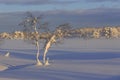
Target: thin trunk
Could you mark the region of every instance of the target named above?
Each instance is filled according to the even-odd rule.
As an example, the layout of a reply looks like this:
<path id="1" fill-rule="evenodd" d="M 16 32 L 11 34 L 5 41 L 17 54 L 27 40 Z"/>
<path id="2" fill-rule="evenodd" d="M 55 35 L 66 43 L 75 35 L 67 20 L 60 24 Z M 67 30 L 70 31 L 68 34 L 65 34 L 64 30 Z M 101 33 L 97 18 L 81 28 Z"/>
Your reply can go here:
<path id="1" fill-rule="evenodd" d="M 48 51 L 48 48 L 44 50 L 43 61 L 44 65 L 46 61 L 46 55 Z"/>
<path id="2" fill-rule="evenodd" d="M 40 42 L 36 41 L 37 53 L 36 57 L 37 65 L 42 65 L 41 61 L 39 60 L 40 52 L 39 43 Z"/>
<path id="3" fill-rule="evenodd" d="M 43 62 L 45 65 L 46 63 L 46 57 L 47 53 L 53 42 L 55 42 L 55 35 L 54 35 L 49 39 L 51 40 L 46 41 L 44 49 Z"/>

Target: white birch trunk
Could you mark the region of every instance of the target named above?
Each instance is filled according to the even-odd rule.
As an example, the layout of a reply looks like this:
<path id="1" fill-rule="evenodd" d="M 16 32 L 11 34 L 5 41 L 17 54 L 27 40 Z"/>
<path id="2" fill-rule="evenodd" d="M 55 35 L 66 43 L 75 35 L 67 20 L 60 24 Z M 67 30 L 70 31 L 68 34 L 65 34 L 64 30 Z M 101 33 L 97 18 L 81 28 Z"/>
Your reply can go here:
<path id="1" fill-rule="evenodd" d="M 46 55 L 48 51 L 48 47 L 49 47 L 47 44 L 47 48 L 45 48 L 43 56 L 43 62 L 45 65 L 46 59 Z"/>
<path id="2" fill-rule="evenodd" d="M 44 65 L 47 65 L 48 63 L 48 59 L 46 62 L 46 56 L 49 48 L 51 47 L 52 43 L 56 41 L 55 39 L 55 35 L 54 35 L 49 39 L 51 40 L 46 41 L 44 49 L 43 61 Z"/>
<path id="3" fill-rule="evenodd" d="M 36 61 L 37 63 L 35 64 L 39 66 L 43 64 L 42 63 L 39 59 L 40 52 L 39 43 L 37 40 L 36 42 L 37 53 L 36 56 Z"/>

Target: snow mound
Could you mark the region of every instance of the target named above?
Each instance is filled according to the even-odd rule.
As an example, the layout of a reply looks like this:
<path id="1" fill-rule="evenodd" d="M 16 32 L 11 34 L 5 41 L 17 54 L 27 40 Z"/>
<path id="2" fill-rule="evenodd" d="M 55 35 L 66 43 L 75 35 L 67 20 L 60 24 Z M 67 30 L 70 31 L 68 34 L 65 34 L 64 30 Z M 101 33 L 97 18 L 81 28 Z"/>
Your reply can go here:
<path id="1" fill-rule="evenodd" d="M 5 57 L 9 57 L 10 55 L 10 53 L 8 51 L 5 55 Z"/>
<path id="2" fill-rule="evenodd" d="M 0 71 L 4 71 L 5 70 L 9 68 L 6 66 L 0 65 Z"/>

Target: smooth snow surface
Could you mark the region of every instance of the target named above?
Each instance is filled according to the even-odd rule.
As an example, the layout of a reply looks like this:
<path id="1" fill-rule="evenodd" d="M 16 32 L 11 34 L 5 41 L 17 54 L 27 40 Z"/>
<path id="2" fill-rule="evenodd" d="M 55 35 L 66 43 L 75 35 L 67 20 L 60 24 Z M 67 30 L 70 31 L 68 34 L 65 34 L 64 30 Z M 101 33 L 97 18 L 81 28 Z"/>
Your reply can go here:
<path id="1" fill-rule="evenodd" d="M 105 39 L 92 39 L 88 40 L 78 39 L 68 39 L 64 41 L 63 44 L 53 45 L 46 56 L 49 57 L 49 61 L 50 65 L 46 66 L 36 66 L 35 63 L 36 50 L 34 45 L 26 43 L 20 40 L 7 40 L 1 45 L 0 50 L 0 80 L 120 80 L 120 39 L 113 39 L 109 40 Z M 10 56 L 8 57 L 3 56 L 8 52 L 10 52 Z M 41 49 L 41 55 L 43 55 L 43 51 Z M 42 57 L 39 58 L 42 60 Z"/>

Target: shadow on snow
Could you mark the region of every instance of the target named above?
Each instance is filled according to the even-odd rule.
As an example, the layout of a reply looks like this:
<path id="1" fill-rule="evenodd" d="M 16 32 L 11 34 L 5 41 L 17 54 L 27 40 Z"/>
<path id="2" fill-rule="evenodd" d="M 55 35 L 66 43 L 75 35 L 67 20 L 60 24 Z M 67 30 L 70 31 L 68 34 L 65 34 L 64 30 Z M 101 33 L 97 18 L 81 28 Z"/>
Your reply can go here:
<path id="1" fill-rule="evenodd" d="M 120 58 L 120 53 L 118 52 L 77 52 L 65 51 L 51 50 L 48 52 L 48 56 L 50 59 L 59 60 L 91 60 L 104 59 Z"/>
<path id="2" fill-rule="evenodd" d="M 21 65 L 13 66 L 7 67 L 9 68 L 4 71 L 16 70 L 22 69 L 27 67 L 35 65 L 36 64 L 24 64 L 26 65 Z"/>
<path id="3" fill-rule="evenodd" d="M 47 58 L 48 57 L 53 60 L 90 60 L 105 59 L 120 58 L 120 52 L 78 52 L 72 51 L 74 52 L 70 51 L 66 51 L 54 50 L 49 50 L 47 54 Z M 35 50 L 27 50 L 29 51 L 17 52 L 13 51 L 9 52 L 12 54 L 10 56 L 18 58 L 25 59 L 35 60 L 36 59 L 35 55 L 36 57 L 36 53 Z M 43 55 L 43 49 L 40 54 L 41 56 L 38 58 L 42 59 Z M 4 53 L 7 51 L 0 51 L 0 52 Z"/>

